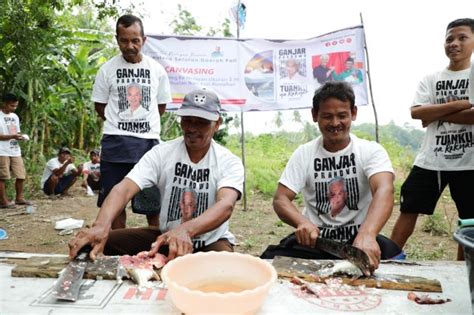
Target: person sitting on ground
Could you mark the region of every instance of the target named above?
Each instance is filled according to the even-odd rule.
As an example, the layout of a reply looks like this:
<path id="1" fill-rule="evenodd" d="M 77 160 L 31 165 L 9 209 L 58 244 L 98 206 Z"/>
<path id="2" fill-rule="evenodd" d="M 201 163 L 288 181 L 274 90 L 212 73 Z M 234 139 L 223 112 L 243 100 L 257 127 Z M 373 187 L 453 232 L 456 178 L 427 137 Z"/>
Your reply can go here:
<path id="1" fill-rule="evenodd" d="M 94 196 L 94 191 L 99 191 L 101 188 L 101 184 L 100 161 L 100 151 L 97 149 L 95 149 L 90 152 L 89 156 L 91 161 L 84 163 L 82 172 L 83 180 L 81 186 L 86 189 L 88 195 Z"/>
<path id="2" fill-rule="evenodd" d="M 171 258 L 198 251 L 233 251 L 234 237 L 229 230 L 229 220 L 236 202 L 240 198 L 242 191 L 244 171 L 241 160 L 227 149 L 215 142 L 212 138 L 218 130 L 222 120 L 220 116 L 220 102 L 216 94 L 208 90 L 202 89 L 187 93 L 182 104 L 177 113 L 181 120 L 180 125 L 184 136 L 156 146 L 146 153 L 122 181 L 114 187 L 105 200 L 94 223 L 90 229 L 83 229 L 69 243 L 69 255 L 72 259 L 84 245 L 89 244 L 93 247 L 90 255 L 93 260 L 100 252 L 109 255 L 134 255 L 142 251 L 149 251 L 150 257 L 159 252 Z M 112 223 L 129 201 L 141 190 L 157 185 L 162 196 L 159 220 L 159 227 L 117 229 L 111 230 Z M 188 188 L 192 188 L 196 195 L 196 210 L 192 210 L 188 213 L 181 211 L 180 200 L 188 201 Z"/>
<path id="3" fill-rule="evenodd" d="M 260 258 L 272 258 L 276 255 L 314 259 L 334 259 L 335 257 L 321 252 L 314 248 L 319 237 L 350 243 L 367 253 L 372 270 L 378 269 L 380 259 L 387 259 L 398 255 L 402 252 L 390 239 L 378 234 L 389 218 L 392 212 L 394 171 L 387 153 L 382 146 L 375 142 L 361 139 L 350 133 L 351 123 L 356 119 L 357 111 L 353 89 L 347 82 L 327 82 L 315 92 L 313 100 L 312 117 L 317 122 L 322 135 L 314 140 L 299 147 L 292 155 L 280 179 L 273 201 L 274 210 L 282 221 L 294 227 L 296 231 L 285 238 L 276 246 L 270 245 Z M 299 192 L 303 193 L 305 208 L 301 214 L 293 202 Z M 335 201 L 335 183 L 346 185 L 344 189 L 339 189 L 341 200 Z M 337 177 L 343 177 L 344 180 L 333 181 Z"/>
<path id="4" fill-rule="evenodd" d="M 74 184 L 78 177 L 82 172 L 82 167 L 81 165 L 76 168 L 74 164 L 74 158 L 71 154 L 71 151 L 66 146 L 59 149 L 57 157 L 50 159 L 45 166 L 41 182 L 41 186 L 45 194 L 49 196 L 52 195 L 67 195 L 70 187 Z"/>
<path id="5" fill-rule="evenodd" d="M 20 132 L 20 122 L 18 116 L 14 113 L 17 108 L 19 102 L 17 96 L 8 92 L 2 99 L 3 105 L 0 112 L 0 208 L 11 208 L 17 205 L 31 205 L 32 202 L 24 199 L 24 181 L 26 177 L 26 173 L 23 160 L 21 154 L 21 149 L 18 141 L 27 140 Z M 16 196 L 15 201 L 9 201 L 6 192 L 6 183 L 12 176 L 16 178 L 15 185 Z"/>

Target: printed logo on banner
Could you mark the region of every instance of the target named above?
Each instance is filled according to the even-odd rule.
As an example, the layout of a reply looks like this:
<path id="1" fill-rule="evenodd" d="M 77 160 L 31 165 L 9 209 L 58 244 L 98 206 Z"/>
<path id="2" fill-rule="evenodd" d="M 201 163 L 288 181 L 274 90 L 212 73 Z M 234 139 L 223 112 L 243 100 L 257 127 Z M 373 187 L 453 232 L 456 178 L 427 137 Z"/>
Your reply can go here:
<path id="1" fill-rule="evenodd" d="M 279 91 L 278 95 L 280 99 L 294 100 L 299 98 L 308 93 L 307 77 L 306 58 L 306 48 L 300 47 L 301 48 L 281 49 L 278 51 L 279 67 Z"/>

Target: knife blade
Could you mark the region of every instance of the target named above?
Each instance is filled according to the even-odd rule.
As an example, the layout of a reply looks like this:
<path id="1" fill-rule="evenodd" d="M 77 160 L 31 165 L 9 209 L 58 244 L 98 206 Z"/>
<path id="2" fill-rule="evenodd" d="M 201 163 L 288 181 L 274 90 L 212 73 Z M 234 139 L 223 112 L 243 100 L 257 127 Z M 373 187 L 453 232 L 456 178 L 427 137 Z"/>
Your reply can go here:
<path id="1" fill-rule="evenodd" d="M 322 251 L 330 254 L 339 258 L 344 259 L 349 261 L 355 265 L 365 274 L 371 274 L 372 270 L 368 256 L 365 252 L 358 248 L 348 244 L 328 239 L 322 238 L 317 238 L 315 248 Z"/>
<path id="2" fill-rule="evenodd" d="M 74 302 L 77 300 L 82 282 L 82 279 L 87 266 L 88 255 L 92 248 L 88 245 L 85 245 L 79 252 L 77 257 L 69 263 L 65 270 L 61 274 L 57 281 L 53 290 L 53 295 L 56 299 Z"/>

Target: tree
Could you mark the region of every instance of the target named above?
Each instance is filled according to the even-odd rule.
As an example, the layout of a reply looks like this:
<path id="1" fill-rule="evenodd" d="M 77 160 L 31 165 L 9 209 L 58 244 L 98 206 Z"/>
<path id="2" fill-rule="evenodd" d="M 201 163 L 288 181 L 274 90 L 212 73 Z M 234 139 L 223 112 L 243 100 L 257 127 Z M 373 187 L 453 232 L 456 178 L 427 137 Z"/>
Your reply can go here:
<path id="1" fill-rule="evenodd" d="M 29 134 L 32 140 L 21 145 L 29 174 L 33 173 L 44 165 L 45 156 L 55 155 L 58 146 L 66 145 L 80 149 L 97 146 L 101 127 L 97 120 L 90 103 L 90 90 L 97 68 L 112 52 L 108 43 L 113 38 L 105 21 L 97 19 L 92 12 L 97 12 L 97 8 L 92 1 L 82 0 L 67 1 L 21 0 L 3 0 L 0 6 L 0 92 L 13 92 L 21 98 L 18 113 L 22 121 L 22 132 Z M 99 15 L 106 16 L 112 12 L 110 8 L 103 11 L 99 8 Z"/>

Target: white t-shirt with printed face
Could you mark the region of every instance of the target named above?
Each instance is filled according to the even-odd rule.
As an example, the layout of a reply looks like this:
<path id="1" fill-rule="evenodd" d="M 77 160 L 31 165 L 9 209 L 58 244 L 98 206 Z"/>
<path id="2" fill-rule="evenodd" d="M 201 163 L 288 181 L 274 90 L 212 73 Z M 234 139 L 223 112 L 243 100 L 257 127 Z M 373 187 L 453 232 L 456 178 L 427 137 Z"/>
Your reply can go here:
<path id="1" fill-rule="evenodd" d="M 465 125 L 440 121 L 434 121 L 427 127 L 421 149 L 415 160 L 414 165 L 431 170 L 440 170 L 451 171 L 470 170 L 474 170 L 474 144 L 473 125 Z M 445 69 L 427 76 L 420 82 L 414 98 L 412 106 L 416 105 L 437 104 L 445 103 L 454 100 L 469 100 L 469 77 L 470 69 L 459 71 L 452 71 Z"/>
<path id="2" fill-rule="evenodd" d="M 83 164 L 83 168 L 82 173 L 85 174 L 92 174 L 92 178 L 95 180 L 99 180 L 98 179 L 96 175 L 99 175 L 100 177 L 100 163 L 93 163 L 92 161 L 88 161 Z"/>
<path id="3" fill-rule="evenodd" d="M 159 188 L 161 195 L 160 231 L 165 232 L 176 228 L 181 222 L 182 216 L 180 208 L 180 202 L 185 188 L 191 188 L 195 193 L 195 200 L 197 207 L 193 217 L 198 216 L 216 203 L 216 196 L 219 189 L 226 187 L 235 189 L 240 193 L 242 192 L 244 172 L 241 160 L 227 149 L 213 141 L 207 154 L 199 163 L 193 163 L 189 158 L 183 138 L 176 139 L 156 146 L 146 153 L 127 176 L 142 189 L 155 185 Z M 234 237 L 229 231 L 228 220 L 215 229 L 192 239 L 194 248 L 200 248 L 215 242 L 219 239 L 226 238 L 232 243 L 236 242 Z"/>
<path id="4" fill-rule="evenodd" d="M 393 173 L 393 169 L 387 153 L 382 146 L 374 142 L 361 139 L 351 134 L 351 142 L 346 148 L 337 152 L 330 152 L 323 149 L 322 136 L 299 147 L 293 154 L 288 162 L 279 182 L 296 193 L 303 192 L 305 207 L 303 213 L 306 217 L 320 228 L 321 237 L 335 239 L 341 241 L 346 241 L 350 239 L 356 234 L 360 226 L 365 220 L 372 197 L 369 182 L 370 177 L 376 173 L 385 172 Z M 335 216 L 331 216 L 331 208 L 328 185 L 335 180 L 343 180 L 347 194 L 346 205 L 341 212 Z"/>
<path id="5" fill-rule="evenodd" d="M 92 99 L 94 102 L 106 104 L 105 111 L 104 134 L 115 135 L 124 135 L 150 139 L 159 139 L 160 131 L 160 117 L 158 108 L 158 104 L 165 104 L 171 102 L 171 98 L 169 81 L 165 70 L 158 62 L 147 56 L 143 55 L 142 61 L 135 64 L 127 62 L 121 54 L 111 59 L 100 68 L 95 81 L 92 94 Z M 129 110 L 128 92 L 131 87 L 135 88 L 140 86 L 140 101 L 141 115 L 126 115 Z"/>
<path id="6" fill-rule="evenodd" d="M 0 133 L 4 135 L 9 135 L 18 134 L 20 131 L 20 122 L 18 116 L 14 113 L 5 114 L 3 111 L 0 111 Z M 18 140 L 13 139 L 8 140 L 0 141 L 0 156 L 4 156 L 15 157 L 21 156 L 21 149 L 19 145 Z"/>
<path id="7" fill-rule="evenodd" d="M 45 186 L 44 185 L 44 184 L 53 173 L 54 170 L 62 167 L 63 163 L 59 162 L 58 158 L 56 157 L 49 160 L 46 165 L 41 179 L 41 187 Z M 63 176 L 66 176 L 71 174 L 73 170 L 77 170 L 73 163 L 67 165 L 66 169 L 63 174 Z"/>

